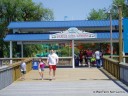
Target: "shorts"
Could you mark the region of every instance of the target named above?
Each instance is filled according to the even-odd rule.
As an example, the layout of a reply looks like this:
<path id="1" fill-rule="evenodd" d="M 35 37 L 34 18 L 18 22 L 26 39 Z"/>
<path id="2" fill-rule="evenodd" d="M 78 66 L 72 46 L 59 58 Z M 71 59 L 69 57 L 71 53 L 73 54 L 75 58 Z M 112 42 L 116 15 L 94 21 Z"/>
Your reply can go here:
<path id="1" fill-rule="evenodd" d="M 40 72 L 44 71 L 44 68 L 40 68 L 38 69 L 39 71 Z"/>
<path id="2" fill-rule="evenodd" d="M 57 70 L 56 69 L 56 65 L 49 65 L 49 69 Z"/>
<path id="3" fill-rule="evenodd" d="M 26 71 L 21 71 L 22 74 L 26 74 Z"/>

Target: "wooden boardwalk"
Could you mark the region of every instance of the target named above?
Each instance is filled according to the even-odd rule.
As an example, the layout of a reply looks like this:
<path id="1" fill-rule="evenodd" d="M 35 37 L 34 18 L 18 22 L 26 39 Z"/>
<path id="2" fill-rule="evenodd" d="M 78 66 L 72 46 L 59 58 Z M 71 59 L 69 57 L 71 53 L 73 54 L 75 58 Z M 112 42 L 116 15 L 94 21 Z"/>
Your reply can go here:
<path id="1" fill-rule="evenodd" d="M 76 69 L 68 68 L 59 68 L 57 69 L 56 80 L 49 81 L 48 69 L 46 68 L 44 72 L 44 80 L 40 80 L 39 78 L 40 78 L 37 70 L 33 70 L 26 74 L 26 80 L 23 81 L 19 80 L 15 81 L 14 83 L 7 87 L 1 90 L 0 91 L 0 96 L 128 96 L 128 93 L 121 86 L 125 87 L 125 89 L 127 89 L 127 86 L 124 85 L 114 78 L 112 79 L 114 80 L 109 79 L 102 71 L 96 68 L 74 68 Z"/>

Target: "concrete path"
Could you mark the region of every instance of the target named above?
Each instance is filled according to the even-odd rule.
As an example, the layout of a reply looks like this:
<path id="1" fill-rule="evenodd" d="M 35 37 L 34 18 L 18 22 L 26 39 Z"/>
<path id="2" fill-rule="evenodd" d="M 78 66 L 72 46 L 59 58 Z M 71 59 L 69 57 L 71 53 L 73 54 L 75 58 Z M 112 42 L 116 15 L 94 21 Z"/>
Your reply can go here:
<path id="1" fill-rule="evenodd" d="M 0 91 L 0 96 L 128 96 L 128 93 L 124 89 L 120 87 L 120 85 L 125 87 L 126 88 L 128 87 L 124 85 L 117 80 L 113 78 L 114 80 L 114 82 L 105 75 L 99 69 L 95 68 L 78 68 L 74 69 L 70 68 L 59 68 L 57 69 L 56 80 L 49 81 L 48 69 L 45 69 L 44 74 L 44 80 L 40 80 L 39 78 L 40 78 L 37 70 L 34 70 L 30 72 L 26 75 L 26 80 L 23 81 L 19 80 L 15 81 L 14 83 L 7 87 L 1 90 Z M 118 84 L 115 83 L 118 82 Z"/>

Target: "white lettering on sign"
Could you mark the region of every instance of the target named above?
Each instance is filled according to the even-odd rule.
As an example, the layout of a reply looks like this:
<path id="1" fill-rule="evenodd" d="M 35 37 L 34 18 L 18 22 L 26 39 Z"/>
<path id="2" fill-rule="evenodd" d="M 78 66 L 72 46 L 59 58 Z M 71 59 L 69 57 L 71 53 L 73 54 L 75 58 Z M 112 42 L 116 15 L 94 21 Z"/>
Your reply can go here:
<path id="1" fill-rule="evenodd" d="M 80 39 L 93 38 L 97 38 L 97 35 L 93 33 L 85 32 L 81 31 L 76 28 L 69 28 L 68 30 L 64 31 L 61 33 L 52 34 L 50 35 L 50 39 Z"/>

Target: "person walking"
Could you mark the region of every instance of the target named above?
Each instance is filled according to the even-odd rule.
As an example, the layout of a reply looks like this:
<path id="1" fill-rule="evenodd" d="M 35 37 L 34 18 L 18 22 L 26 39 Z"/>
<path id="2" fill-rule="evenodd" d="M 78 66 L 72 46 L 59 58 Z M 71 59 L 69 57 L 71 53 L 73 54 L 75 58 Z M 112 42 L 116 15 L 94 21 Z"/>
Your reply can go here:
<path id="1" fill-rule="evenodd" d="M 103 55 L 104 55 L 103 51 L 100 51 L 100 65 L 102 68 L 103 64 Z"/>
<path id="2" fill-rule="evenodd" d="M 26 62 L 25 64 L 24 60 L 22 60 L 20 65 L 21 69 L 20 68 L 21 72 L 21 80 L 25 80 L 26 68 Z"/>
<path id="3" fill-rule="evenodd" d="M 39 60 L 38 69 L 41 79 L 42 81 L 43 79 L 43 73 L 45 65 L 45 63 L 41 57 Z"/>
<path id="4" fill-rule="evenodd" d="M 58 63 L 59 59 L 58 55 L 53 51 L 55 50 L 51 50 L 49 56 L 48 54 L 47 62 L 49 66 L 49 72 L 50 80 L 55 79 L 56 71 L 56 64 Z M 53 71 L 53 72 L 52 73 L 52 71 Z"/>
<path id="5" fill-rule="evenodd" d="M 92 51 L 93 50 L 89 49 L 87 51 L 87 63 L 88 67 L 91 67 L 91 61 L 92 55 Z"/>
<path id="6" fill-rule="evenodd" d="M 81 67 L 83 64 L 83 56 L 84 56 L 82 51 L 80 51 L 79 56 L 79 60 Z"/>
<path id="7" fill-rule="evenodd" d="M 101 67 L 100 62 L 101 57 L 100 59 L 100 57 L 101 55 L 99 50 L 96 50 L 95 52 L 96 64 L 97 68 L 100 68 Z"/>

